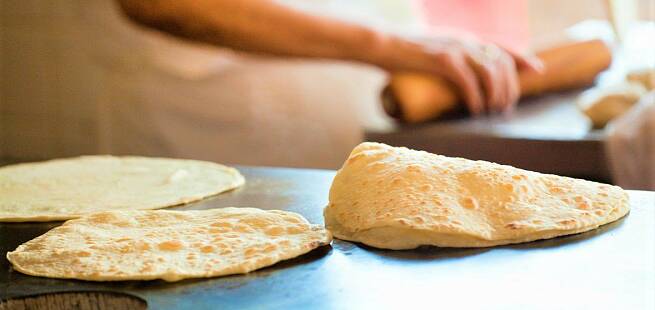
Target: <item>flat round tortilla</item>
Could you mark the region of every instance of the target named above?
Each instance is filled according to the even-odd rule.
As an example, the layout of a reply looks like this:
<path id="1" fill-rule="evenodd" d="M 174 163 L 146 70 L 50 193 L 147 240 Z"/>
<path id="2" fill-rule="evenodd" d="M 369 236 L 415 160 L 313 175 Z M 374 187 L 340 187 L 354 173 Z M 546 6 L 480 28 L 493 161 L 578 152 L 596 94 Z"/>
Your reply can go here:
<path id="1" fill-rule="evenodd" d="M 483 247 L 532 241 L 588 231 L 623 217 L 629 211 L 628 194 L 619 187 L 582 180 L 533 172 L 488 162 L 446 157 L 405 148 L 397 148 L 377 143 L 363 143 L 356 147 L 335 177 L 330 190 L 329 203 L 324 212 L 326 227 L 339 239 L 360 242 L 374 247 L 393 249 L 411 249 L 423 245 L 446 247 Z"/>
<path id="2" fill-rule="evenodd" d="M 114 211 L 91 214 L 67 222 L 20 246 L 15 251 L 7 253 L 7 258 L 16 270 L 31 275 L 58 278 L 70 278 L 95 281 L 142 280 L 162 279 L 167 281 L 245 273 L 274 264 L 280 261 L 296 257 L 331 242 L 331 235 L 323 226 L 311 224 L 299 214 L 276 210 L 268 211 L 252 208 L 225 208 L 221 209 L 183 211 L 158 210 L 152 211 Z"/>
<path id="3" fill-rule="evenodd" d="M 34 221 L 49 221 L 71 219 L 87 213 L 114 210 L 152 209 L 162 208 L 194 201 L 244 185 L 244 178 L 236 169 L 209 162 L 189 160 L 137 157 L 84 156 L 80 157 L 6 166 L 0 168 L 0 221 L 9 222 Z"/>

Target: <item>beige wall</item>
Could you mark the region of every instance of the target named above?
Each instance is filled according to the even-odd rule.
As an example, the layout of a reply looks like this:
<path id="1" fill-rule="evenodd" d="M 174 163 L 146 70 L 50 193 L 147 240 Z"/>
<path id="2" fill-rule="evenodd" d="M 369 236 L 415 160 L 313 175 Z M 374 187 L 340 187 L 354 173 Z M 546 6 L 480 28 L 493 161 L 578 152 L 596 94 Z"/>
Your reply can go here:
<path id="1" fill-rule="evenodd" d="M 597 19 L 608 20 L 608 13 L 606 9 L 608 0 L 528 0 L 528 4 L 530 21 L 530 28 L 534 45 L 547 45 L 560 39 L 562 34 L 565 29 L 585 19 Z M 655 1 L 651 0 L 617 0 L 620 1 L 634 1 L 639 9 L 639 19 L 655 21 Z"/>
<path id="2" fill-rule="evenodd" d="M 92 98 L 98 95 L 98 89 L 101 84 L 96 73 L 90 67 L 88 56 L 84 53 L 80 38 L 80 30 L 75 28 L 74 24 L 64 22 L 79 13 L 74 10 L 73 2 L 69 0 L 57 1 L 1 1 L 0 18 L 2 22 L 0 26 L 1 53 L 0 66 L 0 128 L 0 138 L 3 154 L 7 156 L 29 159 L 38 158 L 46 158 L 93 151 L 95 147 L 94 107 Z"/>

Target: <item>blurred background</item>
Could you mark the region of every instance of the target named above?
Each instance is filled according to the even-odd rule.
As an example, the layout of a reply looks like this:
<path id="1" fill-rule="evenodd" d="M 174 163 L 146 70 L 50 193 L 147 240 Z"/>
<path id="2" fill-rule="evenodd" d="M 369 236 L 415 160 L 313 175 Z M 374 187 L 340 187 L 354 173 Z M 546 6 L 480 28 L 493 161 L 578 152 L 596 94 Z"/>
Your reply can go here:
<path id="1" fill-rule="evenodd" d="M 90 154 L 127 154 L 201 159 L 233 164 L 337 169 L 354 146 L 365 139 L 420 148 L 453 156 L 492 160 L 530 169 L 611 182 L 616 174 L 610 161 L 630 161 L 632 154 L 608 155 L 605 129 L 593 129 L 593 124 L 576 105 L 580 90 L 536 100 L 524 109 L 521 103 L 513 117 L 476 119 L 436 120 L 411 125 L 396 121 L 382 109 L 381 92 L 390 79 L 386 71 L 367 65 L 342 61 L 287 59 L 256 56 L 186 41 L 133 24 L 120 11 L 116 3 L 109 0 L 2 0 L 0 8 L 0 158 L 6 163 Z M 312 14 L 330 16 L 401 35 L 426 36 L 437 33 L 469 33 L 520 50 L 538 50 L 571 40 L 601 38 L 615 51 L 607 84 L 621 79 L 632 70 L 655 67 L 655 53 L 652 47 L 655 10 L 654 0 L 509 0 L 505 1 L 405 0 L 299 0 L 278 2 Z M 651 150 L 643 150 L 643 163 L 653 159 Z M 507 145 L 517 146 L 508 155 Z M 615 168 L 645 170 L 641 167 Z"/>

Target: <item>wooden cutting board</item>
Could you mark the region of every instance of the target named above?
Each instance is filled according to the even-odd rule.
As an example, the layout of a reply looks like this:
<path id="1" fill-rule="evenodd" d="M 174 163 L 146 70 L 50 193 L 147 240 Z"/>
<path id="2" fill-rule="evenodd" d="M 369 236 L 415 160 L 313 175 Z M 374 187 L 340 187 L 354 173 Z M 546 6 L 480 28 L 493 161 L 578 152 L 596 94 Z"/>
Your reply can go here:
<path id="1" fill-rule="evenodd" d="M 92 291 L 124 293 L 142 298 L 153 309 L 302 309 L 424 308 L 465 309 L 473 308 L 496 309 L 655 309 L 655 193 L 630 191 L 632 211 L 626 218 L 588 233 L 523 244 L 490 248 L 458 249 L 428 247 L 406 251 L 379 250 L 353 243 L 335 240 L 331 246 L 320 248 L 304 256 L 244 275 L 166 283 L 162 281 L 98 283 L 72 280 L 49 279 L 24 275 L 12 270 L 3 254 L 0 269 L 0 298 L 4 300 L 46 293 Z M 321 215 L 335 171 L 239 167 L 247 180 L 245 187 L 232 192 L 174 209 L 201 209 L 231 206 L 289 210 L 301 213 L 311 222 L 324 223 Z M 1 223 L 0 228 L 0 248 L 5 253 L 61 223 Z"/>

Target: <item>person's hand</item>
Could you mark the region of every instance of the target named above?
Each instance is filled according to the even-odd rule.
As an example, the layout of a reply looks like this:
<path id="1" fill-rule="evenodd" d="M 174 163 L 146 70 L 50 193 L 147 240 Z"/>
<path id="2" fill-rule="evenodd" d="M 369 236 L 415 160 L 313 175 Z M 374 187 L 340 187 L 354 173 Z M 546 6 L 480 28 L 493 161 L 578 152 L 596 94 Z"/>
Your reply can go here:
<path id="1" fill-rule="evenodd" d="M 510 111 L 519 99 L 520 89 L 517 71 L 522 69 L 537 71 L 542 71 L 542 65 L 538 58 L 515 53 L 492 44 L 483 44 L 471 41 L 461 41 L 453 39 L 432 39 L 430 40 L 423 40 L 419 43 L 411 43 L 405 42 L 404 47 L 395 52 L 396 57 L 400 57 L 400 62 L 394 61 L 395 65 L 391 69 L 420 71 L 441 76 L 454 84 L 459 90 L 470 112 L 475 115 L 485 112 L 503 112 Z"/>

